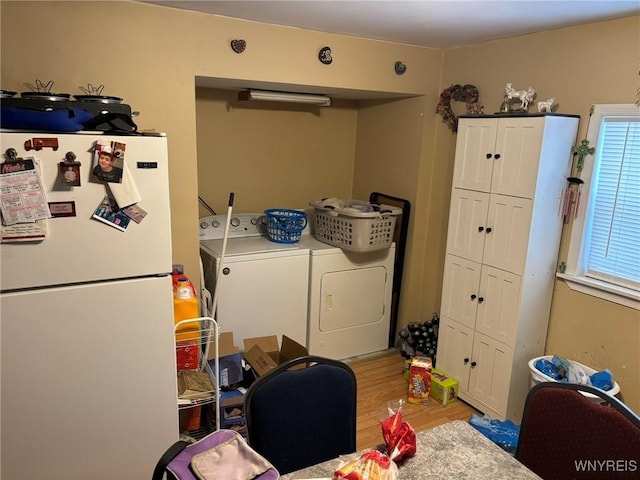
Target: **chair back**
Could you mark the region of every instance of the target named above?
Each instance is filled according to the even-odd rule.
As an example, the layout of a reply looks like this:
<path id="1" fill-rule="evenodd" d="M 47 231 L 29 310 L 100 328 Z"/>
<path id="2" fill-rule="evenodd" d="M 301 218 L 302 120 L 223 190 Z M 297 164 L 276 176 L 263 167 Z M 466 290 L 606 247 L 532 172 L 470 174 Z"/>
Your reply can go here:
<path id="1" fill-rule="evenodd" d="M 355 375 L 349 366 L 342 362 L 317 356 L 304 356 L 282 364 L 252 384 L 245 397 L 245 412 L 249 445 L 274 465 L 282 475 L 352 452 L 356 451 L 356 408 L 357 396 Z"/>
<path id="2" fill-rule="evenodd" d="M 534 386 L 527 395 L 516 453 L 518 460 L 545 480 L 562 479 L 638 479 L 640 470 L 640 417 L 616 398 L 599 389 L 590 386 L 555 382 L 544 382 Z M 582 395 L 580 391 L 586 392 L 601 398 L 605 403 L 597 403 Z"/>

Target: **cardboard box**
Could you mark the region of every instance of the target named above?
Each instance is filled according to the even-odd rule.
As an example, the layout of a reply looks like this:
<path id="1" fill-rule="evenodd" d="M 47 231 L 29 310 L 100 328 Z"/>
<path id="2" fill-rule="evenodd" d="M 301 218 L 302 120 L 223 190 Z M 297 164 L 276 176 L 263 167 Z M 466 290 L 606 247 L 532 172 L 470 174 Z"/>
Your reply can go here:
<path id="1" fill-rule="evenodd" d="M 219 357 L 219 385 L 222 387 L 227 387 L 243 380 L 242 355 L 239 350 L 234 344 L 233 332 L 221 332 L 218 339 Z M 215 349 L 213 344 L 209 348 L 208 361 L 211 371 L 215 371 Z"/>
<path id="2" fill-rule="evenodd" d="M 231 429 L 236 431 L 245 437 L 247 436 L 246 431 L 246 422 L 244 408 L 244 396 L 245 392 L 241 390 L 233 390 L 225 392 L 221 392 L 220 401 L 220 428 Z"/>
<path id="3" fill-rule="evenodd" d="M 435 368 L 432 369 L 431 382 L 431 389 L 430 393 L 431 397 L 439 401 L 443 406 L 457 399 L 459 386 L 457 381 L 449 376 L 444 372 Z"/>
<path id="4" fill-rule="evenodd" d="M 285 335 L 282 336 L 282 345 L 278 349 L 278 340 L 276 335 L 271 336 L 250 338 L 244 339 L 244 346 L 245 350 L 244 357 L 258 377 L 262 376 L 270 371 L 280 364 L 292 359 L 308 355 L 308 349 Z M 305 368 L 301 364 L 300 368 Z"/>
<path id="5" fill-rule="evenodd" d="M 200 372 L 193 370 L 180 370 L 177 375 L 178 397 L 182 399 L 196 400 L 201 399 L 208 399 L 212 397 L 214 390 L 211 375 L 207 372 Z"/>
<path id="6" fill-rule="evenodd" d="M 430 391 L 432 366 L 432 359 L 425 357 L 417 356 L 412 359 L 410 367 L 408 401 L 409 403 L 420 404 L 428 404 L 428 399 Z"/>

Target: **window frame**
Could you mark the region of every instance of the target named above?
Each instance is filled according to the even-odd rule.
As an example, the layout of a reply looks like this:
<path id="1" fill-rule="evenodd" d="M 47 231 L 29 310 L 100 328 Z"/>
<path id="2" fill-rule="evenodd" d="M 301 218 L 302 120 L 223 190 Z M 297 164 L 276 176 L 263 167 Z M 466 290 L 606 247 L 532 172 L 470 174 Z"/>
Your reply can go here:
<path id="1" fill-rule="evenodd" d="M 581 206 L 572 225 L 565 271 L 561 273 L 557 273 L 557 277 L 565 281 L 571 289 L 609 301 L 640 310 L 640 291 L 624 285 L 624 280 L 618 283 L 614 280 L 608 281 L 587 276 L 584 259 L 585 253 L 585 233 L 587 212 L 592 200 L 591 195 L 596 155 L 586 157 L 581 175 L 583 182 L 581 196 Z M 598 148 L 600 128 L 604 116 L 612 115 L 631 116 L 640 115 L 640 108 L 633 104 L 598 104 L 591 107 L 590 117 L 586 139 L 589 141 L 589 145 Z"/>

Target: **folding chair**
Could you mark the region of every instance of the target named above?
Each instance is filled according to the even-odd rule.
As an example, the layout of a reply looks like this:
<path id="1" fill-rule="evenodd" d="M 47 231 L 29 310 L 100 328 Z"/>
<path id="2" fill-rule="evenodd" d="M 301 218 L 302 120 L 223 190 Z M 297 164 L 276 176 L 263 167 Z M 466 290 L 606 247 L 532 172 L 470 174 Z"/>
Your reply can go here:
<path id="1" fill-rule="evenodd" d="M 245 411 L 249 445 L 271 462 L 282 475 L 352 452 L 356 451 L 356 378 L 350 367 L 343 362 L 316 356 L 304 356 L 280 365 L 250 386 L 245 398 Z"/>

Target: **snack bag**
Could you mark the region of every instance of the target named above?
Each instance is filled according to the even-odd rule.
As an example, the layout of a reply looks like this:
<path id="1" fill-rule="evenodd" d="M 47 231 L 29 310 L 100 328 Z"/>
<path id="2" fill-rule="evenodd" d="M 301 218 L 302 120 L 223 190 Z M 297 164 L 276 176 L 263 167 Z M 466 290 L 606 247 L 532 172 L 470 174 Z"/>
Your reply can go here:
<path id="1" fill-rule="evenodd" d="M 388 456 L 381 452 L 376 450 L 371 450 L 362 454 L 359 458 L 354 461 L 349 461 L 342 465 L 339 469 L 334 472 L 333 480 L 398 480 L 398 469 L 396 465 Z"/>
<path id="2" fill-rule="evenodd" d="M 410 367 L 408 401 L 410 403 L 423 404 L 427 404 L 429 400 L 431 378 L 432 366 L 432 362 L 430 358 L 417 356 L 412 359 Z"/>
<path id="3" fill-rule="evenodd" d="M 399 462 L 416 454 L 417 444 L 415 430 L 406 422 L 402 419 L 402 400 L 395 402 L 391 402 L 388 407 L 388 416 L 381 421 L 382 432 L 385 443 L 387 447 L 387 453 L 392 461 Z"/>

